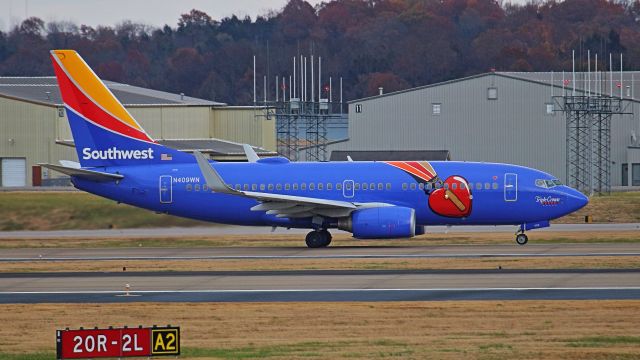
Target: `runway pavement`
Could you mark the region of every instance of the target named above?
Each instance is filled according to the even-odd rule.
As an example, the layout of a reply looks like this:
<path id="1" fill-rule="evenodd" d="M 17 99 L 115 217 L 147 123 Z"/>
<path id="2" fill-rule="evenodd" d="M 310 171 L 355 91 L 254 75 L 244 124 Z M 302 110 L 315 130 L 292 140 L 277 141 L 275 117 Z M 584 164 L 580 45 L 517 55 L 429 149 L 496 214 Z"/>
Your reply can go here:
<path id="1" fill-rule="evenodd" d="M 525 246 L 519 246 L 515 244 L 501 245 L 473 245 L 421 246 L 412 247 L 400 246 L 344 247 L 331 247 L 320 249 L 310 249 L 302 247 L 234 247 L 188 248 L 104 248 L 93 249 L 40 248 L 4 249 L 0 252 L 0 262 L 45 260 L 52 261 L 66 261 L 143 260 L 218 260 L 241 259 L 300 259 L 411 258 L 470 258 L 493 257 L 540 257 L 581 256 L 640 256 L 640 243 L 536 244 L 529 244 Z"/>
<path id="2" fill-rule="evenodd" d="M 531 270 L 495 270 L 426 270 L 422 271 L 404 270 L 279 271 L 265 272 L 200 272 L 112 273 L 31 273 L 1 274 L 0 279 L 0 303 L 46 303 L 171 302 L 235 301 L 240 302 L 281 301 L 393 301 L 458 300 L 492 299 L 497 300 L 554 299 L 640 299 L 640 269 L 606 270 Z M 128 283 L 129 295 L 124 291 Z"/>
<path id="3" fill-rule="evenodd" d="M 84 238 L 88 239 L 99 238 L 114 238 L 127 237 L 131 238 L 150 237 L 154 238 L 161 237 L 200 237 L 216 235 L 264 235 L 271 234 L 271 227 L 221 226 L 212 226 L 209 227 L 169 228 L 123 229 L 81 230 L 35 231 L 6 231 L 0 232 L 0 239 L 46 239 L 69 238 Z M 640 230 L 640 223 L 629 223 L 627 224 L 554 224 L 550 228 L 540 229 L 535 231 L 572 231 L 583 232 L 606 231 L 627 231 Z M 492 232 L 515 232 L 516 226 L 505 225 L 507 226 L 427 226 L 427 233 Z M 278 228 L 274 234 L 305 234 L 310 230 L 304 229 L 289 229 Z M 338 230 L 332 230 L 333 234 L 346 233 Z"/>

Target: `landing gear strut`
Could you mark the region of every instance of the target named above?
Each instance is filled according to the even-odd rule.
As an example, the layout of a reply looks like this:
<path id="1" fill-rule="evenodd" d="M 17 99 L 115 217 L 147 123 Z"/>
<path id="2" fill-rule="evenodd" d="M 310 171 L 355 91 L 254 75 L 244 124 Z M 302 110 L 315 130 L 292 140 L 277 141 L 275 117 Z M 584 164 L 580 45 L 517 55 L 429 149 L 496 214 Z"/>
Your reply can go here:
<path id="1" fill-rule="evenodd" d="M 307 234 L 305 241 L 309 248 L 316 248 L 327 247 L 331 243 L 332 237 L 329 231 L 324 229 L 320 230 L 314 230 Z"/>
<path id="2" fill-rule="evenodd" d="M 520 245 L 524 245 L 528 242 L 528 238 L 526 234 L 524 232 L 524 228 L 521 226 L 516 233 L 516 237 L 515 239 L 517 244 Z"/>

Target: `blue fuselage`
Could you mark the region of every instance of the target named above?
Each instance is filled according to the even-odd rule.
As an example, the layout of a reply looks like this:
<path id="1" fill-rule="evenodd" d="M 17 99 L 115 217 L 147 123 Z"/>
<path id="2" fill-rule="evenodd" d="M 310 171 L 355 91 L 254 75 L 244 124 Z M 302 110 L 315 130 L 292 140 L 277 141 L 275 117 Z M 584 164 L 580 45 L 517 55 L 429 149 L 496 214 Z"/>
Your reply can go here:
<path id="1" fill-rule="evenodd" d="M 222 178 L 233 189 L 362 203 L 382 203 L 415 209 L 416 225 L 459 225 L 520 224 L 542 222 L 557 218 L 579 209 L 587 203 L 586 196 L 564 185 L 539 186 L 554 179 L 552 175 L 540 171 L 520 166 L 502 164 L 463 162 L 430 162 L 440 179 L 460 177 L 466 180 L 471 193 L 470 210 L 465 216 L 444 216 L 434 212 L 429 202 L 429 196 L 444 196 L 445 189 L 439 189 L 440 185 L 424 183 L 402 170 L 381 162 L 288 163 L 275 160 L 252 163 L 212 163 Z M 181 164 L 109 167 L 96 170 L 125 175 L 121 181 L 99 183 L 73 177 L 74 184 L 80 189 L 120 202 L 164 213 L 190 218 L 226 224 L 301 227 L 311 227 L 311 218 L 281 218 L 263 211 L 251 211 L 258 201 L 240 196 L 216 193 L 206 187 L 206 183 L 196 162 Z"/>

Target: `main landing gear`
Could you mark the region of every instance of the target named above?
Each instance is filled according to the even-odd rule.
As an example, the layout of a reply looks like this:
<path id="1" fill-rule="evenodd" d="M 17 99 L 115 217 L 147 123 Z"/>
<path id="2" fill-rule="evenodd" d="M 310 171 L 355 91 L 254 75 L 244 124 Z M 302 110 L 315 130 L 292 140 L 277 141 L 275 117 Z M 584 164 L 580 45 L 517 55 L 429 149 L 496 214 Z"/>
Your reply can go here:
<path id="1" fill-rule="evenodd" d="M 332 237 L 329 231 L 324 229 L 320 230 L 314 230 L 307 234 L 305 241 L 309 248 L 316 248 L 327 247 L 331 243 Z"/>

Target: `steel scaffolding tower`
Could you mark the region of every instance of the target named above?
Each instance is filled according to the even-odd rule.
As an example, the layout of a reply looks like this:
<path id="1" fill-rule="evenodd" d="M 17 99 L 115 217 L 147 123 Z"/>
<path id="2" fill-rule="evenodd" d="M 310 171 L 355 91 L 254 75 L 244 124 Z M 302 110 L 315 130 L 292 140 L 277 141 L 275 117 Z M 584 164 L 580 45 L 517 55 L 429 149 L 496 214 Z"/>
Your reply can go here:
<path id="1" fill-rule="evenodd" d="M 300 160 L 300 153 L 303 148 L 306 161 L 327 161 L 326 146 L 328 142 L 328 125 L 330 121 L 343 119 L 345 115 L 343 111 L 344 107 L 342 93 L 342 78 L 340 78 L 339 97 L 339 102 L 334 102 L 332 97 L 332 77 L 328 77 L 328 84 L 323 84 L 322 79 L 321 57 L 317 58 L 317 69 L 314 64 L 314 55 L 308 56 L 293 57 L 293 72 L 289 75 L 287 85 L 287 76 L 275 76 L 275 83 L 274 100 L 270 100 L 266 76 L 263 76 L 263 101 L 257 102 L 255 74 L 256 68 L 254 55 L 254 109 L 261 109 L 255 116 L 270 119 L 276 118 L 276 136 L 277 150 L 279 154 L 288 158 L 292 161 Z M 310 64 L 309 70 L 306 63 Z M 309 84 L 307 77 L 311 80 Z"/>
<path id="2" fill-rule="evenodd" d="M 601 194 L 609 193 L 611 189 L 611 119 L 614 114 L 630 114 L 625 111 L 623 99 L 601 94 L 589 94 L 587 95 L 573 95 L 555 96 L 556 111 L 564 112 L 566 119 L 566 167 L 567 185 L 576 188 L 586 194 L 596 193 Z"/>

